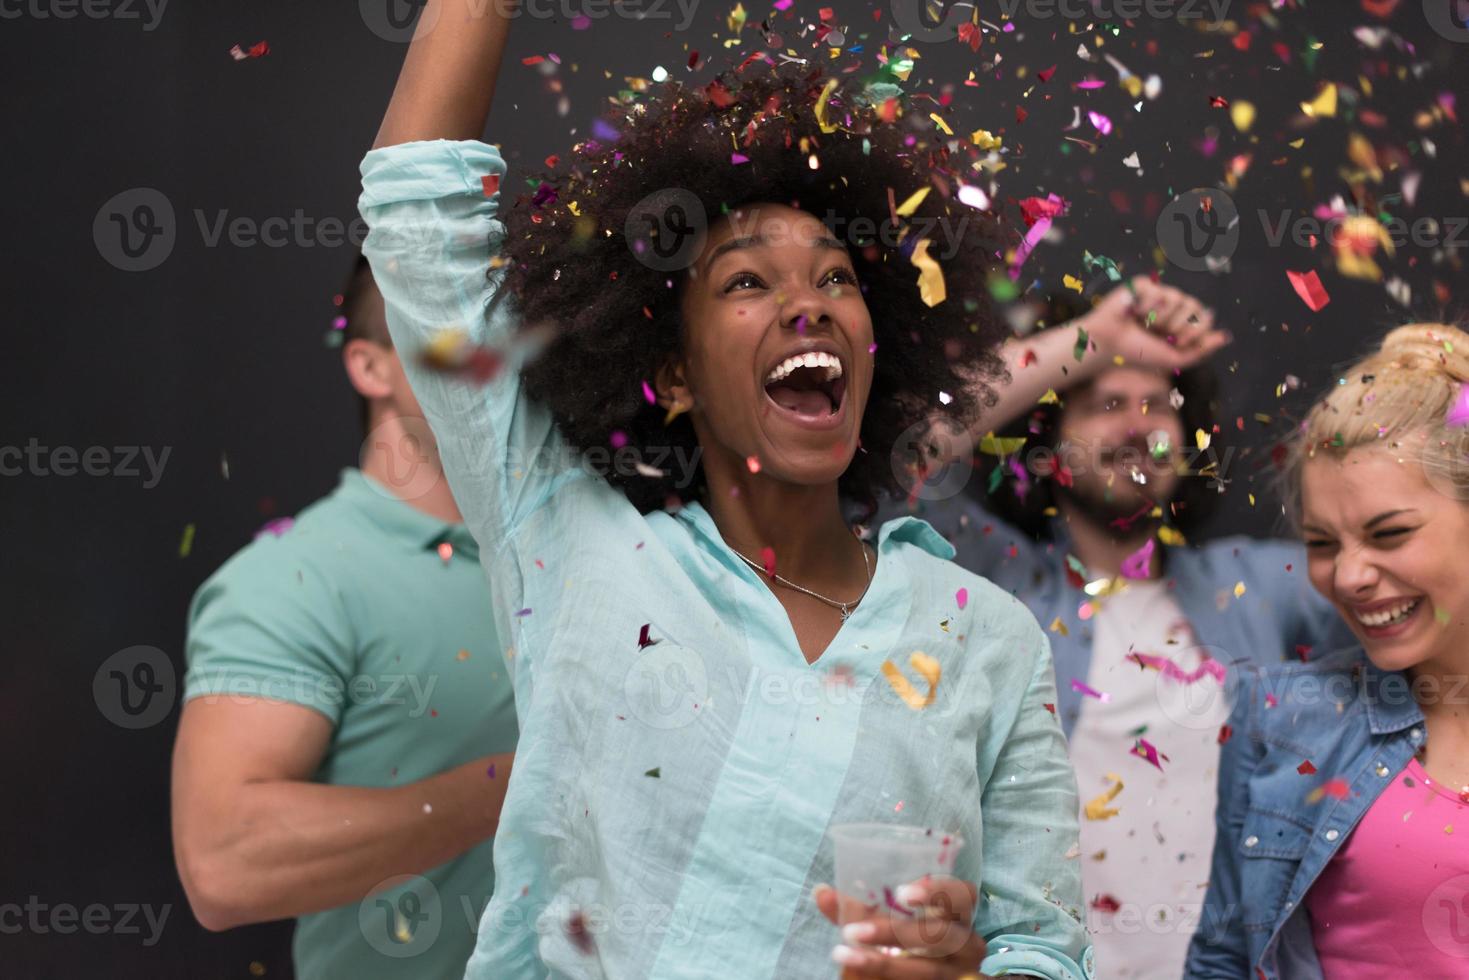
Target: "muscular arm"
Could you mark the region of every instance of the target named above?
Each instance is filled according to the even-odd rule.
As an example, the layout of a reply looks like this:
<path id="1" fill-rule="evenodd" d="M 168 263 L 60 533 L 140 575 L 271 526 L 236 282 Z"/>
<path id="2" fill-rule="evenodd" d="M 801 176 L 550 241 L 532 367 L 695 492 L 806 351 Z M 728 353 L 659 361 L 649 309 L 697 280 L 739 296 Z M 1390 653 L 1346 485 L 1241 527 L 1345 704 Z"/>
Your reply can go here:
<path id="1" fill-rule="evenodd" d="M 415 783 L 388 789 L 326 785 L 309 781 L 324 756 L 331 736 L 330 722 L 318 712 L 299 705 L 254 698 L 221 696 L 190 699 L 184 708 L 174 754 L 172 814 L 175 861 L 195 916 L 207 929 L 216 930 L 319 911 L 360 900 L 387 877 L 425 872 L 494 835 L 514 754 L 487 756 Z"/>

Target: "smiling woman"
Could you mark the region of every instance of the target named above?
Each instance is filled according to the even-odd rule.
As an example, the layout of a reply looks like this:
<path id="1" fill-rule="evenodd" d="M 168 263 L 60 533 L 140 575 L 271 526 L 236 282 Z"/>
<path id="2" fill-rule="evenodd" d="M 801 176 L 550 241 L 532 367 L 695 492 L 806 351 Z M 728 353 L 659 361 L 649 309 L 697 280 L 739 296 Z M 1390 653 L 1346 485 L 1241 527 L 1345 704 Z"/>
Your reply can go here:
<path id="1" fill-rule="evenodd" d="M 1187 975 L 1191 978 L 1271 977 L 1370 980 L 1383 976 L 1462 977 L 1468 951 L 1457 915 L 1469 906 L 1469 859 L 1450 835 L 1469 818 L 1469 582 L 1464 573 L 1469 536 L 1469 333 L 1440 323 L 1394 329 L 1377 350 L 1347 370 L 1311 410 L 1292 442 L 1286 473 L 1291 509 L 1305 537 L 1311 583 L 1335 605 L 1361 645 L 1242 679 L 1219 774 L 1218 832 L 1204 922 L 1192 942 Z"/>
<path id="2" fill-rule="evenodd" d="M 467 977 L 780 978 L 834 974 L 937 980 L 1009 972 L 1066 980 L 1093 975 L 1080 908 L 1075 785 L 1054 711 L 1055 687 L 1046 635 L 1014 597 L 948 561 L 954 550 L 921 520 L 888 520 L 867 543 L 844 519 L 843 504 L 896 486 L 891 452 L 900 431 L 937 413 L 965 422 L 989 395 L 984 379 L 999 370 L 983 284 L 990 259 L 975 215 L 949 200 L 958 180 L 921 114 L 840 77 L 749 59 L 741 71 L 696 90 L 673 85 L 623 108 L 527 195 L 511 200 L 499 150 L 479 140 L 505 24 L 469 15 L 468 0 L 430 0 L 461 31 L 432 31 L 414 41 L 375 148 L 363 159 L 361 210 L 371 229 L 364 245 L 385 300 L 390 333 L 433 431 L 455 499 L 479 545 L 513 682 L 521 737 L 495 843 L 496 889 L 485 910 Z M 837 904 L 830 828 L 876 821 L 954 841 L 936 878 L 909 867 L 886 901 L 874 882 Z M 700 462 L 691 480 L 646 466 L 593 475 L 570 460 L 609 444 L 645 461 L 670 454 Z M 477 386 L 432 366 L 445 327 L 500 366 Z M 917 237 L 948 217 L 951 234 Z M 856 945 L 904 949 L 901 960 Z"/>

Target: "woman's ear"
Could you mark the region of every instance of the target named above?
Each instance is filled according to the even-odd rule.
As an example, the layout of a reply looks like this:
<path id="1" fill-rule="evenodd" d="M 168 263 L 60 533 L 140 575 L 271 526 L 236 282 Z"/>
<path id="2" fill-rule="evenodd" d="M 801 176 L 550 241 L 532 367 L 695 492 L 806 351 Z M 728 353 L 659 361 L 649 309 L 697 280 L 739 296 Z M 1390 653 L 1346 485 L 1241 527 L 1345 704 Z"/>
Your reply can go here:
<path id="1" fill-rule="evenodd" d="M 669 419 L 692 409 L 694 402 L 693 394 L 686 381 L 684 364 L 681 359 L 671 358 L 662 363 L 656 374 L 654 381 L 658 404 L 668 410 Z"/>

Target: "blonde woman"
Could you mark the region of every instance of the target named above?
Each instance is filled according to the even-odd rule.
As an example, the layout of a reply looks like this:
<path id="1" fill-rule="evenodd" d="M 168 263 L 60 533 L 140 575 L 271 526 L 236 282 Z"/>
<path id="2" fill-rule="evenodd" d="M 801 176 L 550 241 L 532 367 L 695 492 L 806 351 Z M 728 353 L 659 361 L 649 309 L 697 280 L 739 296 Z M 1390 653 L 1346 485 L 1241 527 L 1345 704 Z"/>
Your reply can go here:
<path id="1" fill-rule="evenodd" d="M 1355 980 L 1400 976 L 1445 978 L 1469 975 L 1469 561 L 1469 333 L 1447 325 L 1414 325 L 1393 330 L 1376 351 L 1345 372 L 1312 409 L 1294 440 L 1287 473 L 1293 512 L 1306 542 L 1310 579 L 1352 628 L 1361 646 L 1310 662 L 1267 669 L 1241 681 L 1220 772 L 1217 844 L 1203 921 L 1189 951 L 1187 977 Z"/>

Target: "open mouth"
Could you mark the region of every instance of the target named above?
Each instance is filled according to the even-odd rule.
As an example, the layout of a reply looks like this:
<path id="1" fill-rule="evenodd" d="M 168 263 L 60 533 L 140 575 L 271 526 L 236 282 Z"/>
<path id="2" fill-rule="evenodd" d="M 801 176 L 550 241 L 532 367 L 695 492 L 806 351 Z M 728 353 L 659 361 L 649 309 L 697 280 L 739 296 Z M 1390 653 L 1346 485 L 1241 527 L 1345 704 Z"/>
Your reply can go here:
<path id="1" fill-rule="evenodd" d="M 1422 597 L 1406 599 L 1386 607 L 1367 612 L 1360 610 L 1354 610 L 1355 619 L 1370 632 L 1390 630 L 1403 624 L 1413 617 L 1422 604 Z"/>
<path id="2" fill-rule="evenodd" d="M 765 393 L 777 406 L 803 419 L 818 421 L 835 417 L 842 406 L 846 388 L 843 365 L 836 355 L 821 350 L 792 355 L 770 370 L 764 381 Z"/>

